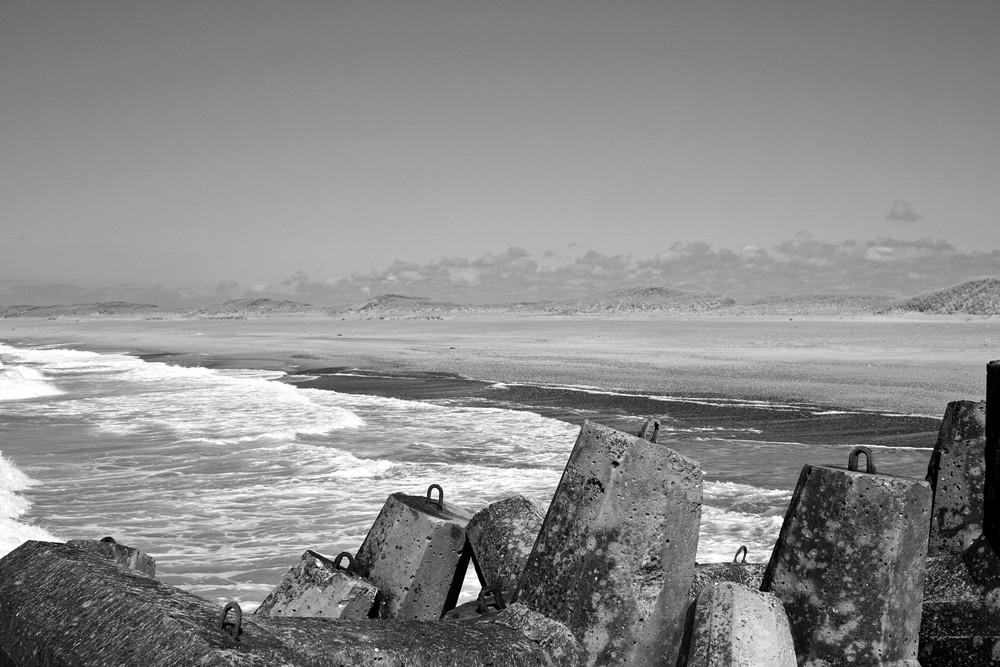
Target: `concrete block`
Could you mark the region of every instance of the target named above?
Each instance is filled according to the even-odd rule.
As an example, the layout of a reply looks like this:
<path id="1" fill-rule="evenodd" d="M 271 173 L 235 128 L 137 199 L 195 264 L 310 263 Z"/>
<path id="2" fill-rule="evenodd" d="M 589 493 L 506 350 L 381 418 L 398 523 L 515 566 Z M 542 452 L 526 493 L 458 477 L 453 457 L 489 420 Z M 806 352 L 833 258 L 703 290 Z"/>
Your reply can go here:
<path id="1" fill-rule="evenodd" d="M 948 404 L 939 432 L 938 438 L 929 463 L 927 477 L 933 491 L 933 504 L 930 526 L 928 555 L 961 554 L 983 532 L 983 503 L 985 464 L 985 432 L 986 402 L 956 401 Z"/>
<path id="2" fill-rule="evenodd" d="M 535 611 L 522 604 L 514 603 L 490 619 L 491 624 L 503 626 L 516 630 L 536 643 L 550 655 L 556 665 L 578 666 L 587 663 L 586 652 L 573 634 L 566 626 Z"/>
<path id="3" fill-rule="evenodd" d="M 774 593 L 783 603 L 791 625 L 799 664 L 818 665 L 887 665 L 916 667 L 931 500 L 930 485 L 925 481 L 864 472 L 852 469 L 804 465 L 760 589 Z"/>
<path id="4" fill-rule="evenodd" d="M 105 557 L 125 567 L 142 573 L 151 577 L 155 577 L 156 567 L 154 558 L 135 548 L 119 544 L 111 537 L 105 537 L 100 540 L 75 539 L 69 540 L 68 544 Z"/>
<path id="5" fill-rule="evenodd" d="M 491 504 L 475 514 L 469 522 L 466 529 L 475 561 L 486 585 L 502 592 L 506 598 L 512 597 L 544 519 L 544 510 L 535 502 L 523 496 L 514 496 Z"/>
<path id="6" fill-rule="evenodd" d="M 696 564 L 691 587 L 687 598 L 693 602 L 705 587 L 717 582 L 732 582 L 740 584 L 754 590 L 759 590 L 761 585 L 766 565 L 761 563 L 737 563 L 718 563 Z"/>
<path id="7" fill-rule="evenodd" d="M 441 487 L 432 484 L 426 496 L 414 496 L 398 493 L 390 495 L 360 548 L 351 567 L 352 572 L 371 581 L 380 591 L 382 598 L 378 614 L 380 618 L 419 620 L 438 620 L 456 605 L 471 555 L 471 548 L 467 547 L 465 528 L 472 516 L 468 511 L 444 502 Z M 435 490 L 441 494 L 432 499 Z"/>
<path id="8" fill-rule="evenodd" d="M 238 642 L 219 627 L 220 606 L 108 560 L 104 555 L 67 544 L 27 541 L 0 560 L 0 647 L 18 667 L 105 667 L 109 665 L 141 665 L 151 667 L 174 665 L 230 666 L 259 666 L 295 664 L 294 653 L 248 619 L 243 619 L 243 632 Z"/>
<path id="9" fill-rule="evenodd" d="M 587 652 L 587 665 L 675 665 L 682 645 L 699 531 L 702 491 L 702 475 L 699 464 L 662 445 L 587 421 L 583 425 L 521 579 L 515 601 L 567 626 Z"/>
<path id="10" fill-rule="evenodd" d="M 508 667 L 561 665 L 538 642 L 505 625 L 485 623 L 469 626 L 434 622 L 243 616 L 237 633 L 237 614 L 221 615 L 223 608 L 197 596 L 112 563 L 100 555 L 64 544 L 28 541 L 0 560 L 0 651 L 8 662 L 19 667 L 100 667 L 115 666 L 170 667 L 196 665 L 203 667 L 328 667 L 356 666 L 399 667 L 437 667 L 458 665 L 473 667 Z"/>
<path id="11" fill-rule="evenodd" d="M 688 667 L 729 667 L 757 665 L 772 667 L 796 667 L 796 658 L 790 625 L 781 603 L 774 595 L 754 590 L 732 582 L 711 583 L 703 589 L 697 599 L 691 646 L 688 662 Z"/>
<path id="12" fill-rule="evenodd" d="M 964 557 L 948 554 L 927 559 L 918 658 L 923 667 L 983 666 L 1000 664 L 1000 589 L 981 585 L 971 575 Z"/>
<path id="13" fill-rule="evenodd" d="M 379 589 L 371 582 L 348 571 L 352 559 L 345 551 L 332 560 L 312 550 L 307 550 L 296 564 L 254 612 L 256 616 L 284 616 L 364 619 L 377 613 L 376 602 Z M 342 565 L 345 559 L 349 565 Z"/>

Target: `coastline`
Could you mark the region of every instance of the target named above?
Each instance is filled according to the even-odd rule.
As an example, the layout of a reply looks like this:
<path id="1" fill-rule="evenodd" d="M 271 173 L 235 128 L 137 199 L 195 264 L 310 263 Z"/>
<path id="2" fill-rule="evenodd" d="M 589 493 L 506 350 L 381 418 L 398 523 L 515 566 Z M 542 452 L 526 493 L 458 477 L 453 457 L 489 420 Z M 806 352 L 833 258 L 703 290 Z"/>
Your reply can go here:
<path id="1" fill-rule="evenodd" d="M 551 384 L 659 394 L 721 396 L 753 400 L 801 400 L 820 405 L 939 417 L 951 400 L 980 400 L 985 394 L 985 364 L 1000 353 L 1000 327 L 993 328 L 991 320 L 959 318 L 917 319 L 885 318 L 755 318 L 683 317 L 635 318 L 572 317 L 439 320 L 339 320 L 279 317 L 242 320 L 9 319 L 0 324 L 0 339 L 19 345 L 55 345 L 102 352 L 128 353 L 179 365 L 275 370 L 298 375 L 330 366 L 396 373 L 449 374 L 486 382 Z"/>

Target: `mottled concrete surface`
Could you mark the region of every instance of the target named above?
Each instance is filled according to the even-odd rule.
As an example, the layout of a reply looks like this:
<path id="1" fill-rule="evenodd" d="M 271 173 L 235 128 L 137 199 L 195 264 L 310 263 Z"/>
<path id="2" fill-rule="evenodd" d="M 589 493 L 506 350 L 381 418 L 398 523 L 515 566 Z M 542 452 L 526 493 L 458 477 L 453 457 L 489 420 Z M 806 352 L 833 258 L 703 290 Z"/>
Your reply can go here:
<path id="1" fill-rule="evenodd" d="M 413 620 L 437 620 L 455 606 L 471 554 L 466 549 L 467 540 L 465 527 L 472 516 L 470 512 L 448 503 L 438 504 L 424 496 L 413 496 L 395 492 L 387 500 L 357 553 L 351 568 L 352 572 L 371 581 L 381 592 L 380 617 Z"/>
<path id="2" fill-rule="evenodd" d="M 521 580 L 517 601 L 567 626 L 586 649 L 590 665 L 672 665 L 677 658 L 682 641 L 698 539 L 702 491 L 702 475 L 699 464 L 668 448 L 591 422 L 585 423 L 574 447 Z"/>
<path id="3" fill-rule="evenodd" d="M 807 464 L 803 469 L 761 586 L 781 599 L 790 620 L 799 664 L 864 665 L 890 663 L 916 665 L 931 498 L 930 485 L 924 481 Z"/>
<path id="4" fill-rule="evenodd" d="M 351 562 L 345 557 L 338 562 L 308 549 L 253 613 L 257 616 L 277 616 L 361 619 L 368 618 L 375 610 L 378 588 L 369 580 L 349 572 L 346 566 Z"/>
<path id="5" fill-rule="evenodd" d="M 928 467 L 927 479 L 933 490 L 933 508 L 931 517 L 928 555 L 962 554 L 983 531 L 983 501 L 985 466 L 985 445 L 986 405 L 984 401 L 953 401 L 948 404 Z"/>
<path id="6" fill-rule="evenodd" d="M 789 622 L 781 602 L 773 594 L 761 592 L 733 582 L 719 582 L 707 585 L 698 596 L 688 663 L 688 667 L 730 667 L 745 666 L 796 667 L 796 656 Z"/>

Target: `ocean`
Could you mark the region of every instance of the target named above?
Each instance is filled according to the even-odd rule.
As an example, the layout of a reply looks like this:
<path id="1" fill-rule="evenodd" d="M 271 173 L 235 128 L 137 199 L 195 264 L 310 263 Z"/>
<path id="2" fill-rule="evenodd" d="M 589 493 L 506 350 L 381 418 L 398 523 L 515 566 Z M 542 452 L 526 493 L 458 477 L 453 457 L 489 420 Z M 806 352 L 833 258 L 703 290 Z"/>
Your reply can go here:
<path id="1" fill-rule="evenodd" d="M 861 443 L 873 448 L 880 472 L 924 478 L 940 416 L 844 409 L 786 400 L 752 400 L 719 396 L 625 393 L 597 387 L 497 383 L 446 375 L 385 375 L 358 368 L 319 369 L 298 377 L 273 371 L 181 366 L 148 357 L 0 343 L 0 556 L 29 539 L 58 541 L 109 536 L 154 556 L 159 579 L 217 602 L 237 601 L 247 610 L 255 608 L 307 548 L 331 555 L 356 551 L 389 493 L 424 494 L 431 483 L 443 486 L 446 501 L 474 511 L 502 498 L 521 493 L 547 507 L 584 418 L 634 432 L 649 415 L 662 420 L 659 442 L 700 461 L 706 474 L 698 562 L 728 562 L 744 544 L 750 561 L 767 562 L 801 467 L 807 463 L 845 466 L 850 449 Z M 475 578 L 469 577 L 462 597 L 476 595 Z"/>

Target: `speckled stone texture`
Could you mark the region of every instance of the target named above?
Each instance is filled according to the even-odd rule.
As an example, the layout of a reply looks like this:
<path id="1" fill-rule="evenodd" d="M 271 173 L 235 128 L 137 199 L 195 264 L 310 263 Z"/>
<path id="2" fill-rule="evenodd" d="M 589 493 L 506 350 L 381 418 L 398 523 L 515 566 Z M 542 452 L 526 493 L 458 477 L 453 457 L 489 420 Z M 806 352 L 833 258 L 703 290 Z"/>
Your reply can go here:
<path id="1" fill-rule="evenodd" d="M 535 611 L 519 603 L 514 603 L 490 619 L 491 623 L 508 627 L 520 632 L 546 650 L 556 664 L 571 666 L 586 664 L 586 653 L 584 649 L 566 626 Z"/>
<path id="2" fill-rule="evenodd" d="M 931 485 L 933 493 L 933 507 L 931 516 L 928 555 L 961 554 L 983 532 L 983 502 L 985 463 L 985 436 L 986 402 L 956 401 L 948 404 L 939 432 L 939 436 L 928 466 L 927 480 Z"/>
<path id="3" fill-rule="evenodd" d="M 568 664 L 553 658 L 539 643 L 504 625 L 486 623 L 473 626 L 421 621 L 388 621 L 244 616 L 238 641 L 220 628 L 221 607 L 207 600 L 115 564 L 101 556 L 65 544 L 28 541 L 0 560 L 0 648 L 17 667 L 173 667 L 193 665 L 204 667 L 336 667 L 352 666 L 405 667 L 526 667 Z"/>
<path id="4" fill-rule="evenodd" d="M 931 501 L 930 485 L 925 481 L 807 464 L 803 468 L 760 589 L 774 593 L 782 602 L 791 623 L 799 665 L 886 665 L 916 667 Z"/>
<path id="5" fill-rule="evenodd" d="M 920 637 L 919 658 L 922 667 L 982 667 L 1000 664 L 1000 589 L 978 583 L 971 575 L 963 556 L 946 555 L 927 558 Z"/>
<path id="6" fill-rule="evenodd" d="M 587 665 L 675 665 L 683 639 L 701 515 L 702 473 L 698 463 L 664 446 L 588 421 L 583 424 L 522 577 L 516 601 L 567 626 L 587 651 Z"/>
<path id="7" fill-rule="evenodd" d="M 544 511 L 538 504 L 524 496 L 514 496 L 493 503 L 476 513 L 469 522 L 466 530 L 480 573 L 488 586 L 501 591 L 506 599 L 512 599 L 522 572 L 536 540 L 545 515 Z"/>
<path id="8" fill-rule="evenodd" d="M 716 582 L 732 582 L 741 584 L 754 590 L 759 590 L 766 567 L 763 563 L 697 563 L 695 569 L 692 584 L 688 594 L 689 600 L 693 602 L 704 588 Z"/>
<path id="9" fill-rule="evenodd" d="M 377 587 L 369 581 L 346 570 L 341 562 L 341 567 L 336 567 L 336 563 L 328 558 L 308 549 L 253 613 L 257 616 L 278 616 L 364 619 L 373 613 L 378 593 Z"/>
<path id="10" fill-rule="evenodd" d="M 156 570 L 155 559 L 138 549 L 117 543 L 111 538 L 104 538 L 100 540 L 78 539 L 69 540 L 68 544 L 103 556 L 125 567 L 142 573 L 155 578 Z"/>
<path id="11" fill-rule="evenodd" d="M 697 597 L 695 616 L 688 667 L 796 667 L 796 657 L 789 622 L 780 601 L 774 595 L 757 591 L 733 582 L 720 582 L 707 585 Z"/>
<path id="12" fill-rule="evenodd" d="M 472 516 L 471 512 L 447 503 L 440 507 L 425 497 L 394 493 L 387 500 L 354 559 L 350 571 L 371 581 L 382 593 L 378 617 L 413 620 L 439 620 L 443 614 L 455 607 L 471 554 L 471 549 L 466 549 L 467 539 L 465 528 Z"/>
<path id="13" fill-rule="evenodd" d="M 102 555 L 66 544 L 28 541 L 0 560 L 0 645 L 18 667 L 104 667 L 110 665 L 140 665 L 151 667 L 186 665 L 240 665 L 266 667 L 287 663 L 292 653 L 279 642 L 244 619 L 244 633 L 238 642 L 219 629 L 221 606 L 114 563 Z"/>

